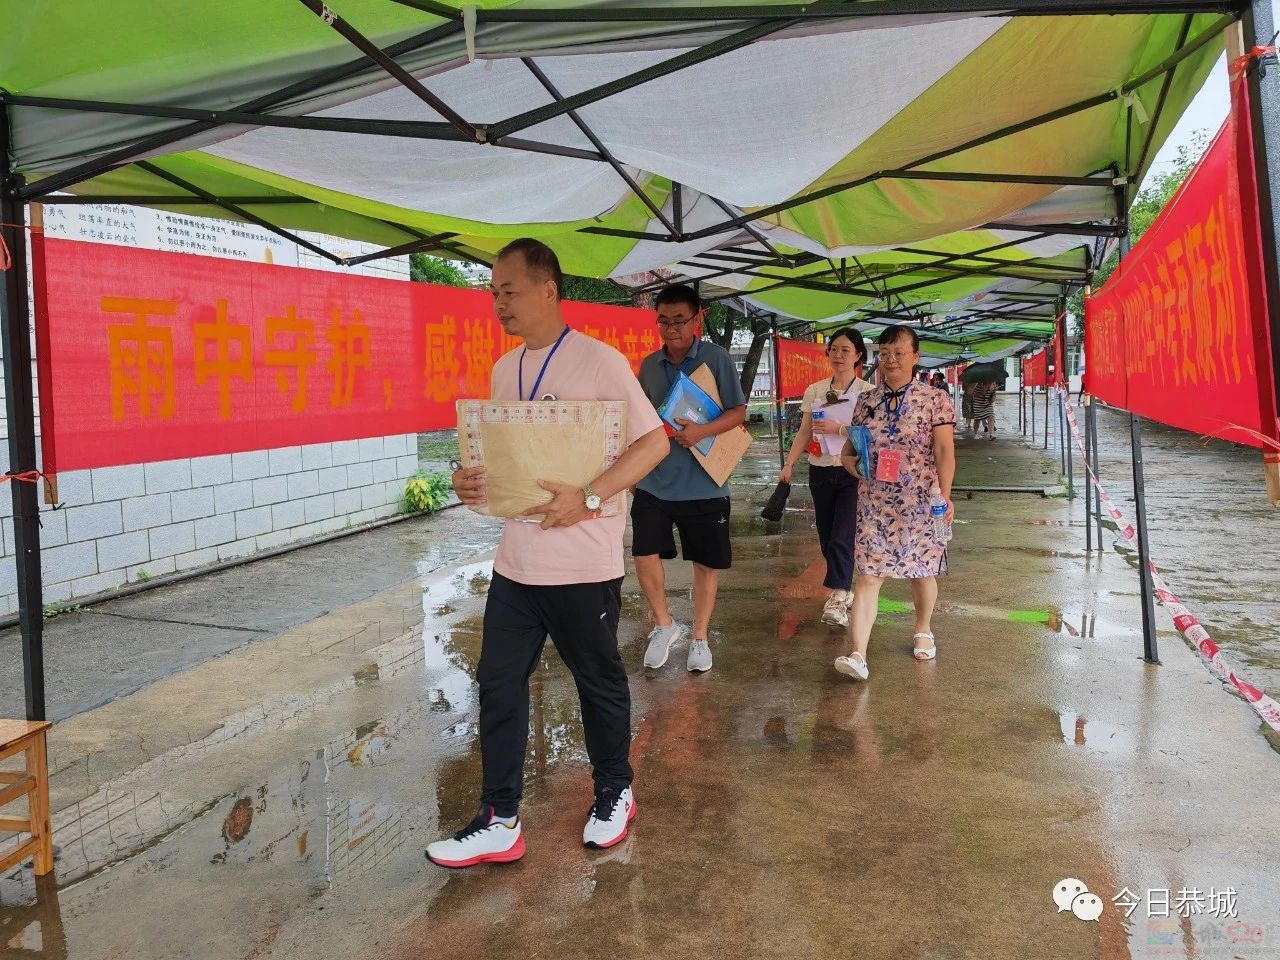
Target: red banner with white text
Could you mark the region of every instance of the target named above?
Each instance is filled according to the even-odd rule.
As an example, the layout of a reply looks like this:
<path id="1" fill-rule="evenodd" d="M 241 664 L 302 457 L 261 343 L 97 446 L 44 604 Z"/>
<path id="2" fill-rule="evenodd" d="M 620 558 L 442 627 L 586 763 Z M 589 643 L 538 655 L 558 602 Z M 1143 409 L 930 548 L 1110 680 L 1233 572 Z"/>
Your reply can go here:
<path id="1" fill-rule="evenodd" d="M 777 341 L 779 364 L 779 387 L 781 400 L 800 399 L 809 385 L 817 381 L 831 376 L 831 368 L 826 353 L 825 345 L 779 337 Z"/>
<path id="2" fill-rule="evenodd" d="M 1034 354 L 1024 358 L 1022 364 L 1022 387 L 1040 387 L 1048 385 L 1048 349 L 1044 348 Z"/>
<path id="3" fill-rule="evenodd" d="M 1054 385 L 1067 385 L 1068 379 L 1066 364 L 1066 325 L 1064 316 L 1058 316 L 1056 323 L 1056 330 L 1052 345 L 1052 365 L 1051 380 Z"/>
<path id="4" fill-rule="evenodd" d="M 455 426 L 455 399 L 488 397 L 491 370 L 498 356 L 519 344 L 497 324 L 489 292 L 50 238 L 34 236 L 42 438 L 45 473 L 439 429 Z M 567 323 L 620 349 L 638 370 L 640 360 L 661 345 L 652 311 L 568 302 L 562 305 Z"/>
<path id="5" fill-rule="evenodd" d="M 1102 289 L 1086 300 L 1087 390 L 1112 405 L 1179 428 L 1255 446 L 1278 438 L 1258 221 L 1247 97 L 1233 90 L 1233 112 L 1196 167 Z"/>

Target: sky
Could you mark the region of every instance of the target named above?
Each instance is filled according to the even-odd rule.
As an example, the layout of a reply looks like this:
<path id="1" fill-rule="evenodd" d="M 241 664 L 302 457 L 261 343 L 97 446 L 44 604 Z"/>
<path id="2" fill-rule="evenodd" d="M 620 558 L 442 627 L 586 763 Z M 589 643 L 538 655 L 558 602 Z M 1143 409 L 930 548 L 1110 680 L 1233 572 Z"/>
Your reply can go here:
<path id="1" fill-rule="evenodd" d="M 1197 130 L 1204 130 L 1211 136 L 1218 130 L 1226 118 L 1229 104 L 1225 56 L 1218 61 L 1203 87 L 1177 125 L 1165 145 L 1153 160 L 1151 172 L 1167 170 L 1176 156 L 1178 146 L 1189 143 Z M 1280 0 L 1272 0 L 1273 17 L 1280 23 Z"/>

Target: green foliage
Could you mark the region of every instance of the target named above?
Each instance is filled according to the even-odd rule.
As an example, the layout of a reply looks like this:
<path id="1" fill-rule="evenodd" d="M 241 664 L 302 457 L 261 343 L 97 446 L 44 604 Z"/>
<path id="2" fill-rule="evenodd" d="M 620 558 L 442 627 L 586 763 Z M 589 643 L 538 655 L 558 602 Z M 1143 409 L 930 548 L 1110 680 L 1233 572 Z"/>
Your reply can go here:
<path id="1" fill-rule="evenodd" d="M 76 612 L 81 609 L 81 605 L 74 603 L 51 603 L 44 605 L 42 613 L 43 619 L 48 620 L 63 614 Z"/>
<path id="2" fill-rule="evenodd" d="M 1178 147 L 1176 156 L 1169 169 L 1151 175 L 1147 183 L 1134 199 L 1129 212 L 1130 243 L 1136 245 L 1169 201 L 1207 149 L 1210 139 L 1208 130 L 1196 130 L 1189 142 Z M 1118 248 L 1094 272 L 1092 286 L 1094 290 L 1100 289 L 1115 270 L 1119 257 Z M 1076 319 L 1076 335 L 1083 336 L 1083 291 L 1078 290 L 1068 299 L 1068 308 Z"/>
<path id="3" fill-rule="evenodd" d="M 418 435 L 418 457 L 420 461 L 433 462 L 443 462 L 459 459 L 460 455 L 458 440 L 456 430 L 426 432 Z"/>
<path id="4" fill-rule="evenodd" d="M 563 279 L 563 299 L 584 302 L 628 306 L 632 305 L 631 295 L 622 287 L 608 280 L 567 275 Z"/>
<path id="5" fill-rule="evenodd" d="M 135 580 L 140 583 L 146 582 L 150 580 L 152 576 L 145 568 L 140 568 L 135 575 Z"/>
<path id="6" fill-rule="evenodd" d="M 464 287 L 472 286 L 471 282 L 458 265 L 452 262 L 420 253 L 410 254 L 410 274 L 413 281 L 447 286 Z"/>
<path id="7" fill-rule="evenodd" d="M 735 335 L 739 331 L 749 331 L 753 338 L 752 348 L 747 355 L 741 375 L 741 383 L 744 391 L 749 397 L 766 339 L 771 330 L 770 319 L 762 314 L 749 318 L 719 302 L 706 303 L 702 326 L 704 337 L 728 350 L 732 347 Z M 569 300 L 626 306 L 636 305 L 626 289 L 608 280 L 571 276 L 564 276 L 563 297 Z"/>
<path id="8" fill-rule="evenodd" d="M 409 513 L 432 512 L 439 510 L 448 502 L 451 486 L 451 478 L 448 473 L 438 472 L 428 474 L 420 469 L 408 478 L 403 498 L 404 510 Z"/>

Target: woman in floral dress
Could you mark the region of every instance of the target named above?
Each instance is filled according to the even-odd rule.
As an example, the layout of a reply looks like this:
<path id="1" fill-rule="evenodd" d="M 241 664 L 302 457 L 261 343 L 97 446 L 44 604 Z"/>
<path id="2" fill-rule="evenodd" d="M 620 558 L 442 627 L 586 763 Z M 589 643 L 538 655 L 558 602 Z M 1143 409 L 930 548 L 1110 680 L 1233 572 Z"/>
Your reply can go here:
<path id="1" fill-rule="evenodd" d="M 948 394 L 913 380 L 913 369 L 919 358 L 918 334 L 911 328 L 896 325 L 886 328 L 878 339 L 882 385 L 861 395 L 852 422 L 868 427 L 875 459 L 869 479 L 847 443 L 842 460 L 847 470 L 860 476 L 855 558 L 857 572 L 850 626 L 853 652 L 834 661 L 837 671 L 863 681 L 869 676 L 866 654 L 877 611 L 879 590 L 886 578 L 909 580 L 915 609 L 914 657 L 920 661 L 934 660 L 937 648 L 930 624 L 938 593 L 936 575 L 946 569 L 946 544 L 936 539 L 929 501 L 931 487 L 937 484 L 947 503 L 946 519 L 949 524 L 955 515 L 950 493 L 954 474 L 954 410 Z"/>

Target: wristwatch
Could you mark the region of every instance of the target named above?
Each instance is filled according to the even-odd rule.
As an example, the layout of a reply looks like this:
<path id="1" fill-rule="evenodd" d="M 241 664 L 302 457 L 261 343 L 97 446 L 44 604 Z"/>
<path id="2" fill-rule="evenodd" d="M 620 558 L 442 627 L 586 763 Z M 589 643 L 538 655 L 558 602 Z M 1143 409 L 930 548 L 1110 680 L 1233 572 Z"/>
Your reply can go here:
<path id="1" fill-rule="evenodd" d="M 600 509 L 602 502 L 600 496 L 596 494 L 589 483 L 584 486 L 582 491 L 584 496 L 586 509 L 593 512 Z"/>

